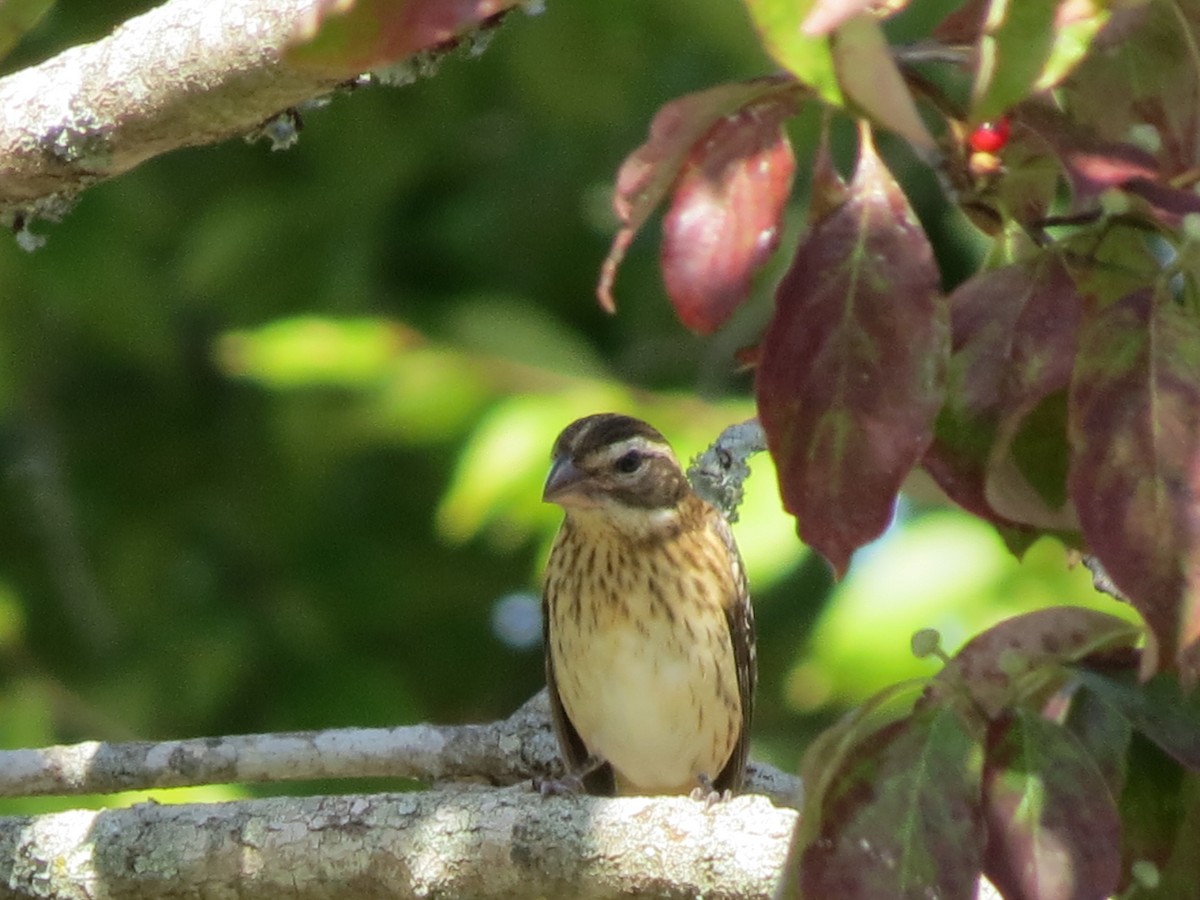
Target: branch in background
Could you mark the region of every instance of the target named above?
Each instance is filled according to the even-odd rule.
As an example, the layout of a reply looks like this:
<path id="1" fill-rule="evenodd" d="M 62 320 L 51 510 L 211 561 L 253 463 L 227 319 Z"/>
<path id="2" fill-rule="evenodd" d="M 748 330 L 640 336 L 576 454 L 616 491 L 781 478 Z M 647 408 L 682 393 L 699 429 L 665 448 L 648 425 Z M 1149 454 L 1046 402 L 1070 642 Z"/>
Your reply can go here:
<path id="1" fill-rule="evenodd" d="M 282 63 L 284 45 L 311 4 L 306 0 L 173 0 L 125 23 L 104 39 L 69 49 L 47 61 L 0 79 L 0 210 L 10 217 L 21 212 L 54 211 L 63 201 L 94 182 L 125 172 L 154 156 L 173 149 L 216 142 L 245 133 L 288 108 L 329 92 L 338 82 Z"/>
<path id="2" fill-rule="evenodd" d="M 0 751 L 0 796 L 87 794 L 239 782 L 246 783 L 369 777 L 405 777 L 425 782 L 476 781 L 505 785 L 561 775 L 561 763 L 550 723 L 544 689 L 507 719 L 484 725 L 437 726 L 429 725 L 331 730 L 153 742 L 106 743 L 92 742 L 47 748 Z M 765 765 L 752 765 L 746 790 L 770 795 L 784 803 L 798 803 L 799 780 Z"/>
<path id="3" fill-rule="evenodd" d="M 748 457 L 767 449 L 765 436 L 757 418 L 727 427 L 712 445 L 693 460 L 688 469 L 687 476 L 697 494 L 721 511 L 730 522 L 737 522 L 737 510 L 744 497 L 743 483 L 750 474 Z"/>
<path id="4" fill-rule="evenodd" d="M 797 813 L 753 795 L 710 806 L 685 797 L 641 798 L 544 797 L 527 789 L 461 789 L 413 793 L 270 799 L 213 804 L 139 804 L 131 808 L 0 819 L 0 894 L 15 898 L 150 898 L 194 895 L 254 898 L 408 897 L 429 896 L 497 898 L 554 897 L 770 897 L 784 862 Z"/>
<path id="5" fill-rule="evenodd" d="M 295 139 L 296 109 L 313 103 L 339 86 L 354 82 L 354 72 L 302 67 L 284 61 L 284 49 L 312 22 L 313 0 L 171 0 L 145 14 L 129 20 L 99 41 L 69 49 L 47 61 L 0 79 L 0 221 L 22 233 L 27 250 L 38 243 L 24 228 L 33 217 L 61 218 L 79 192 L 94 183 L 123 173 L 166 151 L 244 136 L 265 136 L 279 149 Z M 438 59 L 455 48 L 452 42 L 417 53 L 421 66 L 402 66 L 407 81 L 433 70 Z"/>

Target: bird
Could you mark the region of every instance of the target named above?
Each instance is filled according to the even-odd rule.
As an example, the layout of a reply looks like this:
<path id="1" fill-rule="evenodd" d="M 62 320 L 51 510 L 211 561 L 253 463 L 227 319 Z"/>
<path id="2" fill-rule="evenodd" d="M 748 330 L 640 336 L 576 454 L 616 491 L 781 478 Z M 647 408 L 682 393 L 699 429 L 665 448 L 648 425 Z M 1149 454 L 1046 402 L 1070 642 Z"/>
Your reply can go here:
<path id="1" fill-rule="evenodd" d="M 738 791 L 744 778 L 757 674 L 754 621 L 742 560 L 725 516 L 693 491 L 665 437 L 645 421 L 615 412 L 583 416 L 566 427 L 556 439 L 542 500 L 559 505 L 565 514 L 547 560 L 543 589 L 543 629 L 546 677 L 554 730 L 574 789 L 601 795 L 687 794 L 711 799 Z"/>

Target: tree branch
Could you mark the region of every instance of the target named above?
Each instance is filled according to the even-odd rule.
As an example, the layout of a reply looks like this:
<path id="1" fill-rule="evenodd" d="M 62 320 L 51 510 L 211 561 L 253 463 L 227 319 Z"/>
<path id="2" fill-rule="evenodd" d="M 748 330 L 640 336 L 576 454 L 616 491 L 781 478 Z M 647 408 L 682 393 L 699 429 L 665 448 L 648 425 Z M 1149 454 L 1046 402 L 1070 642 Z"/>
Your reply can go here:
<path id="1" fill-rule="evenodd" d="M 683 797 L 639 798 L 544 797 L 525 788 L 269 799 L 216 804 L 140 805 L 125 809 L 68 812 L 37 817 L 0 818 L 0 898 L 145 898 L 195 896 L 254 898 L 291 898 L 448 896 L 490 898 L 571 897 L 769 897 L 783 865 L 797 813 L 759 796 L 746 796 L 712 806 Z"/>
<path id="2" fill-rule="evenodd" d="M 406 777 L 429 783 L 475 780 L 505 786 L 563 774 L 551 726 L 544 689 L 507 719 L 483 725 L 436 726 L 416 725 L 387 728 L 362 728 L 151 742 L 106 743 L 88 742 L 68 746 L 0 751 L 0 796 L 84 794 L 214 784 L 361 777 Z M 798 804 L 799 780 L 765 765 L 751 764 L 747 790 L 770 795 L 783 803 Z"/>
<path id="3" fill-rule="evenodd" d="M 338 83 L 332 76 L 309 72 L 283 63 L 282 50 L 310 3 L 306 0 L 173 0 L 123 24 L 109 36 L 93 43 L 74 47 L 41 64 L 0 79 L 0 210 L 11 218 L 15 211 L 43 211 L 96 181 L 123 173 L 149 158 L 172 149 L 220 141 L 247 132 L 283 110 L 329 92 Z"/>

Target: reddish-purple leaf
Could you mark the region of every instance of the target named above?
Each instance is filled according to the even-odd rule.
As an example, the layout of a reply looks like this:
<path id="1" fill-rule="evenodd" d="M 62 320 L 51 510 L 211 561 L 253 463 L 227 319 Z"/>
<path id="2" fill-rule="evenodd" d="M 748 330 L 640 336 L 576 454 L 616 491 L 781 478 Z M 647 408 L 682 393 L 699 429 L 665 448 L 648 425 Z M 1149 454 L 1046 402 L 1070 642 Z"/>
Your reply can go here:
<path id="1" fill-rule="evenodd" d="M 1155 219 L 1168 226 L 1177 227 L 1185 216 L 1192 213 L 1200 213 L 1200 197 L 1194 190 L 1177 188 L 1144 178 L 1133 178 L 1121 186 L 1126 192 L 1144 201 Z"/>
<path id="2" fill-rule="evenodd" d="M 748 296 L 754 277 L 778 246 L 784 209 L 791 189 L 795 163 L 790 143 L 781 123 L 796 110 L 788 99 L 768 98 L 719 119 L 694 148 L 681 169 L 670 206 L 663 223 L 662 269 L 667 293 L 683 325 L 705 335 L 717 329 Z"/>
<path id="3" fill-rule="evenodd" d="M 1200 662 L 1181 657 L 1200 642 L 1200 334 L 1200 320 L 1192 308 L 1179 306 L 1171 299 L 1144 288 L 1085 317 L 1071 390 L 1070 433 L 1072 456 L 1070 488 L 1086 541 L 1115 583 L 1147 620 L 1165 664 Z"/>
<path id="4" fill-rule="evenodd" d="M 921 900 L 934 896 L 948 900 L 974 898 L 981 862 L 983 835 L 980 805 L 980 747 L 950 707 L 941 706 L 925 709 L 875 732 L 850 753 L 829 787 L 820 810 L 806 810 L 805 816 L 819 812 L 819 828 L 800 856 L 799 886 L 802 897 L 874 900 L 881 897 Z"/>
<path id="5" fill-rule="evenodd" d="M 1069 500 L 1066 482 L 1068 454 L 1066 432 L 1065 392 L 1070 382 L 1083 305 L 1073 280 L 1058 256 L 1048 256 L 1036 270 L 1036 281 L 1024 300 L 1010 335 L 996 436 L 987 464 L 986 495 L 990 506 L 1009 520 L 1042 528 L 1075 530 L 1078 526 Z"/>
<path id="6" fill-rule="evenodd" d="M 1075 208 L 1087 208 L 1107 189 L 1123 186 L 1134 179 L 1155 179 L 1160 167 L 1151 153 L 1127 143 L 1102 139 L 1090 129 L 1049 103 L 1041 100 L 1030 100 L 1015 111 L 1015 121 L 1038 135 L 1055 152 L 1072 186 Z"/>
<path id="7" fill-rule="evenodd" d="M 1023 900 L 1089 900 L 1113 896 L 1121 874 L 1120 823 L 1115 803 L 1098 768 L 1066 729 L 1022 708 L 989 728 L 984 775 L 984 795 L 988 840 L 984 872 L 1005 897 Z"/>
<path id="8" fill-rule="evenodd" d="M 1064 677 L 1064 666 L 1097 651 L 1130 647 L 1141 637 L 1142 630 L 1122 619 L 1081 607 L 1051 607 L 1004 620 L 973 638 L 958 651 L 953 662 L 935 677 L 930 695 L 934 699 L 958 693 L 965 687 L 980 710 L 990 718 L 999 717 L 1004 711 L 1049 689 L 1056 690 Z"/>
<path id="9" fill-rule="evenodd" d="M 621 225 L 602 267 L 597 294 L 602 307 L 611 312 L 615 310 L 612 289 L 618 267 L 634 237 L 656 207 L 674 187 L 685 164 L 701 147 L 705 137 L 716 124 L 746 107 L 763 103 L 794 104 L 802 89 L 788 77 L 774 77 L 723 85 L 679 98 L 663 106 L 654 117 L 647 141 L 626 158 L 618 172 L 613 204 Z"/>
<path id="10" fill-rule="evenodd" d="M 775 312 L 761 343 L 756 388 L 758 410 L 778 472 L 785 505 L 798 519 L 800 537 L 827 557 L 837 573 L 844 573 L 853 550 L 880 534 L 887 525 L 900 484 L 930 444 L 933 422 L 942 401 L 948 333 L 945 302 L 938 292 L 938 274 L 926 236 L 869 139 L 864 139 L 846 203 L 812 226 L 777 291 Z"/>
<path id="11" fill-rule="evenodd" d="M 977 275 L 961 285 L 950 296 L 951 350 L 946 403 L 938 419 L 935 438 L 922 464 L 947 494 L 964 508 L 1004 528 L 1015 524 L 1060 527 L 1069 522 L 1051 518 L 1044 502 L 1039 506 L 1029 498 L 1030 482 L 1043 474 L 1036 466 L 1010 466 L 1012 446 L 1026 417 L 1043 399 L 1066 387 L 1077 338 L 1080 302 L 1071 279 L 1057 256 L 1046 255 Z M 1028 506 L 1041 515 L 1025 515 Z"/>
<path id="12" fill-rule="evenodd" d="M 299 24 L 287 54 L 288 61 L 307 68 L 345 77 L 401 61 L 423 50 L 452 46 L 458 40 L 482 27 L 494 24 L 499 15 L 517 4 L 521 0 L 406 0 L 317 0 L 310 12 Z"/>
<path id="13" fill-rule="evenodd" d="M 1165 178 L 1192 171 L 1200 161 L 1200 80 L 1197 76 L 1195 48 L 1200 37 L 1200 8 L 1194 2 L 1134 4 L 1124 9 L 1114 9 L 1111 21 L 1096 42 L 1104 44 L 1104 52 L 1090 53 L 1062 87 L 1059 100 L 1072 118 L 1088 123 L 1102 139 L 1115 142 L 1128 141 L 1131 134 L 1139 135 L 1153 153 Z"/>

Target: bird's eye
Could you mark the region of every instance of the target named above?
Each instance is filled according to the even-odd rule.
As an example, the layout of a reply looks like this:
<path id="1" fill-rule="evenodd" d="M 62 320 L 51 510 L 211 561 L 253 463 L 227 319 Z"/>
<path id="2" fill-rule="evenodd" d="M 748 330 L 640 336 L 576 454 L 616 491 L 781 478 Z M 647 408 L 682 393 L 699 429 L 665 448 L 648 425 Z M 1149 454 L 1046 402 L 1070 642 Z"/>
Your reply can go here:
<path id="1" fill-rule="evenodd" d="M 642 454 L 636 451 L 631 450 L 617 459 L 614 465 L 617 471 L 624 474 L 631 474 L 637 471 L 642 465 L 644 458 Z"/>

